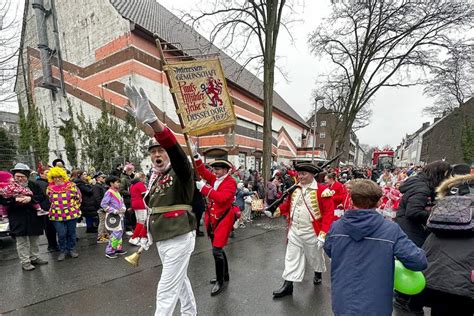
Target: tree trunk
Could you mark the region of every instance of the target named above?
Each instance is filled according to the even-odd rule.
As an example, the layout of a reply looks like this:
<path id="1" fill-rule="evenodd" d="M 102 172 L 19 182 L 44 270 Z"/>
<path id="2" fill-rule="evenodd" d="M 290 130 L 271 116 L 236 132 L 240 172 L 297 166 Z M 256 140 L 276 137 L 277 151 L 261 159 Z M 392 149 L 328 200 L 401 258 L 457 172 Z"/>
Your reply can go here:
<path id="1" fill-rule="evenodd" d="M 276 38 L 278 34 L 279 20 L 277 20 L 278 5 L 278 1 L 270 1 L 266 4 L 268 12 L 268 19 L 265 34 L 264 68 L 264 98 L 263 103 L 264 107 L 263 146 L 263 159 L 262 172 L 266 192 L 266 184 L 271 175 L 272 157 L 272 123 L 273 101 L 274 74 L 276 45 Z"/>
<path id="2" fill-rule="evenodd" d="M 270 61 L 264 61 L 264 98 L 263 102 L 264 108 L 263 139 L 263 152 L 262 171 L 264 182 L 265 184 L 269 180 L 271 175 L 272 157 L 272 122 L 273 100 L 274 74 L 274 62 Z"/>

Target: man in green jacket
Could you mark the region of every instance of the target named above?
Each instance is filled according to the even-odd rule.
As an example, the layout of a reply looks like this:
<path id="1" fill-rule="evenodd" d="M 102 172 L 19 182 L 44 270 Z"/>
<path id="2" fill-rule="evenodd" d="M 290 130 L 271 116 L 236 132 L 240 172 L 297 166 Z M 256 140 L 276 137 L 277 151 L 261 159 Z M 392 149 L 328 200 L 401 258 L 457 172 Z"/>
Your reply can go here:
<path id="1" fill-rule="evenodd" d="M 152 238 L 156 244 L 163 268 L 157 291 L 155 315 L 172 315 L 179 298 L 180 302 L 182 315 L 197 315 L 197 310 L 193 292 L 187 273 L 190 258 L 195 246 L 195 231 L 196 221 L 191 208 L 195 185 L 193 173 L 189 160 L 173 134 L 156 116 L 151 107 L 144 91 L 140 88 L 140 94 L 135 87 L 126 86 L 125 91 L 131 103 L 131 107 L 126 107 L 129 113 L 140 122 L 151 126 L 157 142 L 148 147 L 153 165 L 153 173 L 150 179 L 147 193 L 144 199 L 149 211 L 148 228 Z"/>

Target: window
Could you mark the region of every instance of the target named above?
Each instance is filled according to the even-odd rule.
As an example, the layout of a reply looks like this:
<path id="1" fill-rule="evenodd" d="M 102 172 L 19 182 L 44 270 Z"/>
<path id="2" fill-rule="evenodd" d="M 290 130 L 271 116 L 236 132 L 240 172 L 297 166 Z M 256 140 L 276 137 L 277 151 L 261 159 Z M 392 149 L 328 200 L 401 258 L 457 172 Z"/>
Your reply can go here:
<path id="1" fill-rule="evenodd" d="M 325 137 L 325 133 L 320 133 L 319 135 L 320 139 L 324 139 Z"/>
<path id="2" fill-rule="evenodd" d="M 326 121 L 321 121 L 320 124 L 321 127 L 325 127 L 326 125 Z"/>
<path id="3" fill-rule="evenodd" d="M 311 126 L 312 128 L 315 127 L 315 122 L 313 121 L 311 121 Z M 316 122 L 316 126 L 317 128 L 317 124 Z"/>
<path id="4" fill-rule="evenodd" d="M 246 153 L 239 153 L 239 166 L 237 167 L 243 166 L 244 169 L 246 169 Z"/>

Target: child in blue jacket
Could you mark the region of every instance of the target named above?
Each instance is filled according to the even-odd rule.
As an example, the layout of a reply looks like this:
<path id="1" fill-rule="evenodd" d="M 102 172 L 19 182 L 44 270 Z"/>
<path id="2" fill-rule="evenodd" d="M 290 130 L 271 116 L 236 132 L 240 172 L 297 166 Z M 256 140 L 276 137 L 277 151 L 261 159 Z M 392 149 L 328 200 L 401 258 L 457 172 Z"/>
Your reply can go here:
<path id="1" fill-rule="evenodd" d="M 332 306 L 335 315 L 392 315 L 392 307 L 394 276 L 394 262 L 395 258 L 401 261 L 406 268 L 416 271 L 424 270 L 427 266 L 427 262 L 424 251 L 416 246 L 406 235 L 396 223 L 387 221 L 375 210 L 382 196 L 382 191 L 376 183 L 365 179 L 357 179 L 350 182 L 349 191 L 355 209 L 347 211 L 341 219 L 334 222 L 326 237 L 324 248 L 327 255 L 331 258 Z"/>

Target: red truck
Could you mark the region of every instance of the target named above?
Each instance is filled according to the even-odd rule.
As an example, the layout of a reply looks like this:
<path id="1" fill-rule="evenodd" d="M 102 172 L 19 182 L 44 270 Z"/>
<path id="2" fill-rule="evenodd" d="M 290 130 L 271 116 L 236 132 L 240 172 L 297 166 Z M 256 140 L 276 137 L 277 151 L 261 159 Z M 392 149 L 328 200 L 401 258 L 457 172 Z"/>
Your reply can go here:
<path id="1" fill-rule="evenodd" d="M 372 155 L 372 162 L 373 168 L 381 171 L 384 169 L 392 169 L 394 166 L 394 161 L 395 153 L 393 149 L 389 148 L 385 148 L 381 150 L 375 150 Z"/>

